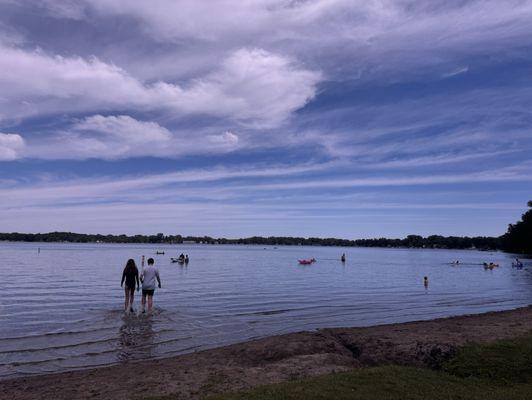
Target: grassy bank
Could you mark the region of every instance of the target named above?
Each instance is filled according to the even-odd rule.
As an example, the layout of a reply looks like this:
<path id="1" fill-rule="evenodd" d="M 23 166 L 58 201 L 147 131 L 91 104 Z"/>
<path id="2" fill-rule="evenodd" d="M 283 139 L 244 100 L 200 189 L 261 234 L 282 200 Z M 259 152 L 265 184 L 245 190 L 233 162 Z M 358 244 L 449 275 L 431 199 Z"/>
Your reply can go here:
<path id="1" fill-rule="evenodd" d="M 532 395 L 532 384 L 509 384 L 503 385 L 483 379 L 473 378 L 460 378 L 450 374 L 423 369 L 390 366 L 366 369 L 350 372 L 333 374 L 316 378 L 259 388 L 251 391 L 224 395 L 209 398 L 209 400 L 274 400 L 335 399 L 339 400 L 348 399 L 380 400 L 385 399 L 432 399 L 436 400 L 463 399 L 485 400 L 500 399 L 530 399 Z"/>
<path id="2" fill-rule="evenodd" d="M 509 341 L 501 341 L 488 345 L 473 345 L 461 349 L 456 356 L 444 364 L 439 371 L 419 368 L 388 366 L 356 370 L 349 372 L 332 374 L 315 378 L 258 388 L 250 391 L 213 397 L 209 400 L 225 400 L 316 399 L 470 399 L 488 400 L 493 399 L 532 399 L 532 335 L 522 338 Z"/>
<path id="3" fill-rule="evenodd" d="M 518 339 L 501 341 L 488 345 L 473 345 L 463 348 L 450 360 L 446 362 L 437 370 L 397 366 L 387 366 L 359 369 L 348 372 L 338 373 L 313 378 L 266 386 L 243 392 L 225 394 L 207 398 L 211 400 L 274 400 L 363 399 L 367 400 L 376 399 L 477 399 L 482 400 L 501 399 L 532 399 L 532 335 Z M 178 397 L 169 396 L 157 399 L 165 400 L 175 399 Z"/>

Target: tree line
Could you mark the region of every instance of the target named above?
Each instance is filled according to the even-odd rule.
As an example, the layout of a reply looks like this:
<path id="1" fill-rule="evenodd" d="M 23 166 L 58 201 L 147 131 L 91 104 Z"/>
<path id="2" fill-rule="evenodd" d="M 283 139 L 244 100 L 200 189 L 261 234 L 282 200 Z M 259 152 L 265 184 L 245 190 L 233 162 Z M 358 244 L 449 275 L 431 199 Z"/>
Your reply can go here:
<path id="1" fill-rule="evenodd" d="M 433 235 L 425 237 L 417 235 L 412 235 L 399 239 L 381 238 L 352 240 L 335 238 L 314 238 L 274 236 L 266 237 L 257 236 L 236 239 L 220 238 L 215 238 L 208 236 L 197 236 L 165 235 L 161 233 L 154 235 L 116 235 L 86 234 L 67 232 L 33 233 L 0 233 L 0 241 L 51 242 L 92 243 L 135 243 L 158 244 L 175 244 L 192 243 L 233 245 L 237 244 L 252 245 L 267 245 L 271 246 L 282 245 L 327 246 L 360 247 L 395 247 L 418 248 L 465 249 L 496 250 L 503 250 L 518 253 L 525 253 L 532 254 L 532 200 L 527 204 L 530 209 L 523 215 L 521 221 L 509 225 L 507 233 L 500 237 L 466 237 Z"/>
<path id="2" fill-rule="evenodd" d="M 508 231 L 501 237 L 501 247 L 506 251 L 517 253 L 532 254 L 532 200 L 527 203 L 529 210 L 522 215 L 521 220 L 514 224 L 510 224 L 508 227 Z"/>
<path id="3" fill-rule="evenodd" d="M 425 237 L 414 235 L 410 235 L 402 239 L 392 239 L 384 238 L 352 240 L 333 238 L 275 237 L 277 236 L 265 237 L 255 236 L 247 238 L 232 239 L 222 238 L 215 238 L 208 236 L 195 236 L 165 235 L 161 233 L 154 235 L 116 235 L 84 234 L 69 232 L 32 233 L 0 233 L 0 240 L 7 241 L 46 242 L 93 243 L 135 243 L 158 244 L 174 244 L 193 243 L 233 245 L 237 244 L 250 245 L 301 245 L 305 246 L 384 247 L 437 248 L 458 249 L 476 248 L 481 249 L 497 249 L 501 246 L 499 238 L 487 237 L 447 237 L 436 235 Z"/>

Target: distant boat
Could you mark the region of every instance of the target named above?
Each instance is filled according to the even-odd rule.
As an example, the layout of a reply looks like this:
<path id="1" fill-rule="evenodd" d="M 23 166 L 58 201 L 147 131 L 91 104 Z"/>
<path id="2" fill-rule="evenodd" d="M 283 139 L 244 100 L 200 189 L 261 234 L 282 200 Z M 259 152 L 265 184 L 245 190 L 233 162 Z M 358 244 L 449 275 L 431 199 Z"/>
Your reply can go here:
<path id="1" fill-rule="evenodd" d="M 299 264 L 306 265 L 312 264 L 312 263 L 316 262 L 315 258 L 310 258 L 312 259 L 304 259 L 298 260 Z"/>
<path id="2" fill-rule="evenodd" d="M 156 254 L 159 255 L 163 255 L 166 253 L 163 251 L 156 251 Z"/>

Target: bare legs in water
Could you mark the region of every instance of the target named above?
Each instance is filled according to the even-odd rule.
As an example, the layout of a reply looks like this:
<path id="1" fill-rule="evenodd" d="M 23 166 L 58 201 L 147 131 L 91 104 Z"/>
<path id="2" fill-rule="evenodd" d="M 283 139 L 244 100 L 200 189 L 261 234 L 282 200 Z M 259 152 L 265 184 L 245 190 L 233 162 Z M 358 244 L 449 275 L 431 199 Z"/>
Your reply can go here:
<path id="1" fill-rule="evenodd" d="M 146 299 L 147 297 L 148 308 L 148 312 L 152 312 L 151 311 L 153 307 L 153 297 L 152 295 L 148 295 L 144 294 L 143 293 L 141 303 L 142 301 L 142 309 L 143 313 L 145 311 Z"/>
<path id="2" fill-rule="evenodd" d="M 134 297 L 134 289 L 131 289 L 126 286 L 125 289 L 125 297 L 124 310 L 126 311 L 131 310 L 133 309 Z"/>

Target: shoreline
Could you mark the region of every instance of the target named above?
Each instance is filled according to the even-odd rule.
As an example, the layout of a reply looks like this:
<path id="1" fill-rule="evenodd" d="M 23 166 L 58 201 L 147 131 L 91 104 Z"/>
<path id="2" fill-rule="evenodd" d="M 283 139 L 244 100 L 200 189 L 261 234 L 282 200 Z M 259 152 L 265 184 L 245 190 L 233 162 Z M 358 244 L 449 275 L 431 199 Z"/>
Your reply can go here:
<path id="1" fill-rule="evenodd" d="M 390 364 L 436 368 L 455 353 L 458 348 L 469 343 L 486 343 L 501 339 L 509 339 L 524 335 L 532 331 L 532 305 L 518 309 L 402 323 L 352 328 L 329 328 L 285 334 L 162 359 L 143 360 L 90 369 L 9 379 L 0 381 L 0 397 L 16 400 L 52 398 L 60 400 L 67 399 L 125 399 L 174 394 L 180 398 L 200 399 L 205 396 L 219 393 L 364 367 Z"/>
<path id="2" fill-rule="evenodd" d="M 425 237 L 411 234 L 402 238 L 364 238 L 352 239 L 328 237 L 278 236 L 257 236 L 234 238 L 203 236 L 165 235 L 161 232 L 156 235 L 139 235 L 93 234 L 70 232 L 24 233 L 17 232 L 5 233 L 0 232 L 0 241 L 32 243 L 86 243 L 103 244 L 107 243 L 126 244 L 183 245 L 183 244 L 228 245 L 286 246 L 307 246 L 340 247 L 411 248 L 444 249 L 452 250 L 469 249 L 482 251 L 507 250 L 501 241 L 502 236 L 495 237 L 491 236 L 445 236 L 434 234 Z"/>

